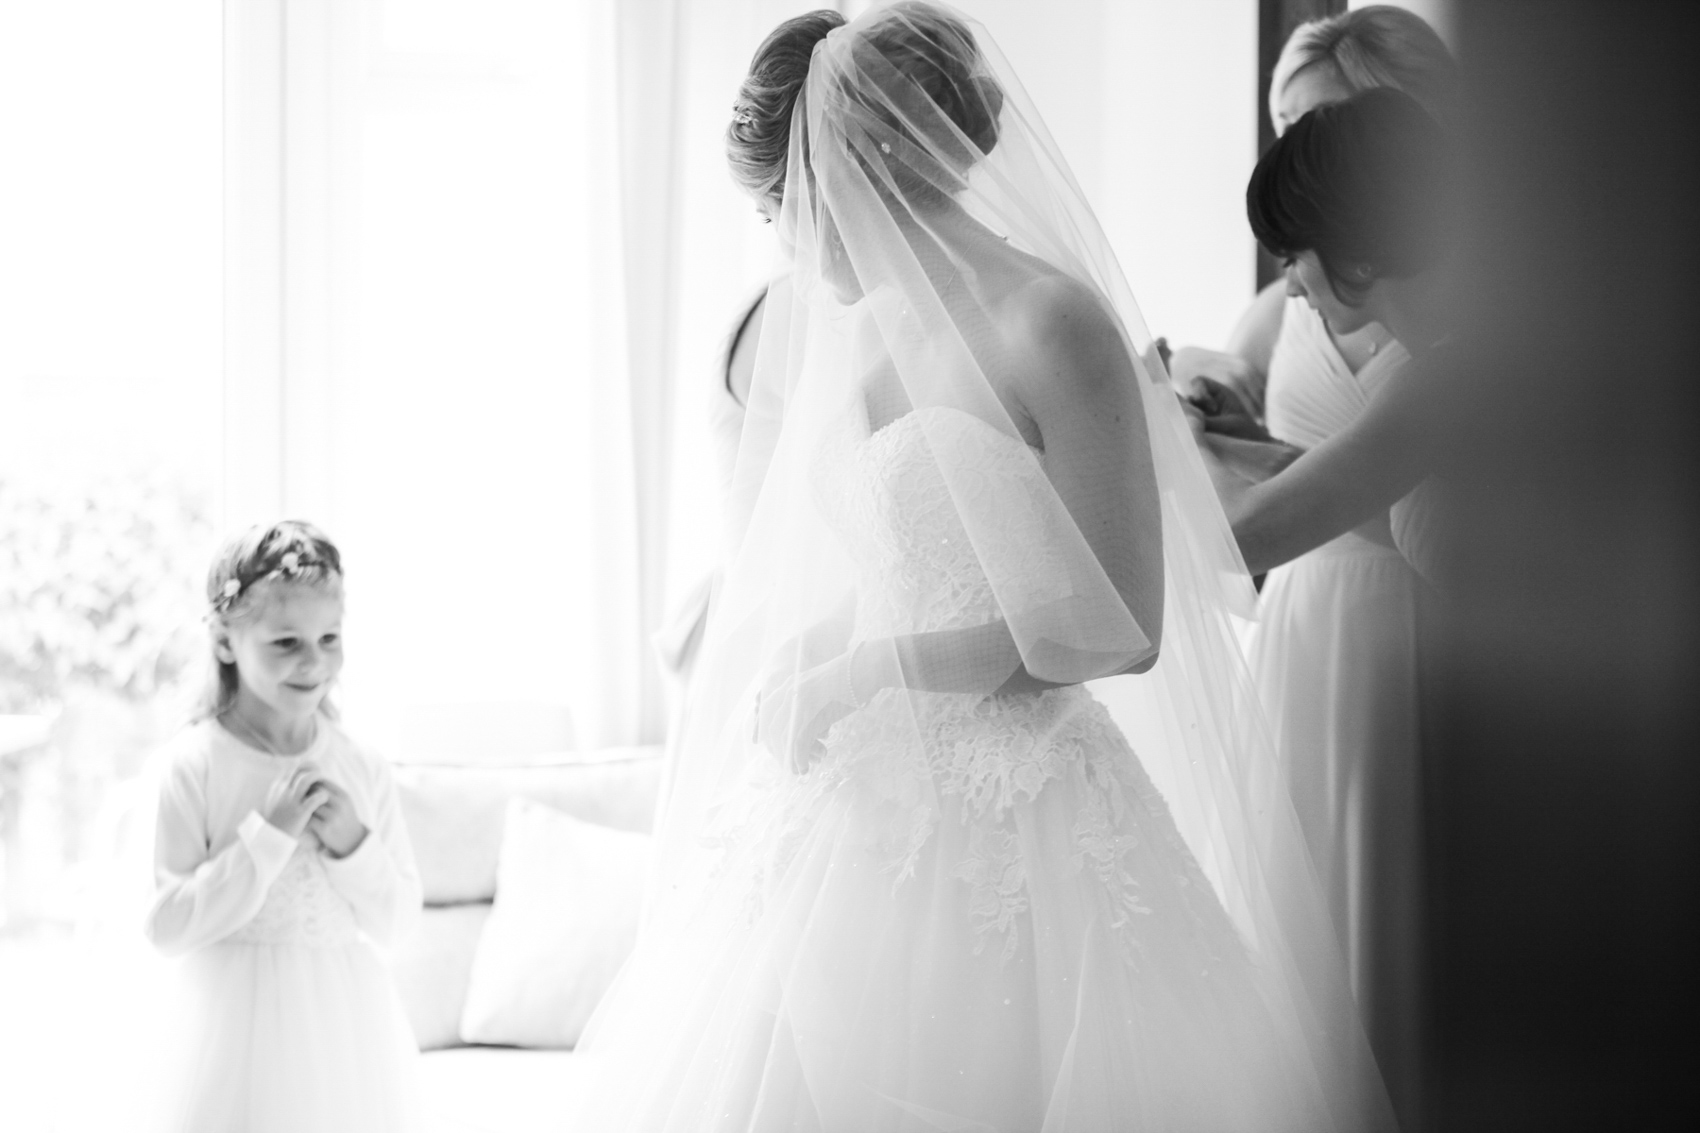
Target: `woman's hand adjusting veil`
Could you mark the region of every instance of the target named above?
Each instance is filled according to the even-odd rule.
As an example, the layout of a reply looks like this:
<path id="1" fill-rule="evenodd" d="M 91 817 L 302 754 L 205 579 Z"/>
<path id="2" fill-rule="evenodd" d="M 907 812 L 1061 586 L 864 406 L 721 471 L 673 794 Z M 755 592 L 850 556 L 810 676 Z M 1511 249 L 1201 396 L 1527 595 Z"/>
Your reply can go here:
<path id="1" fill-rule="evenodd" d="M 850 599 L 832 616 L 808 628 L 774 652 L 760 686 L 755 708 L 755 738 L 790 770 L 802 774 L 819 754 L 819 742 L 831 725 L 852 710 L 853 695 L 848 688 L 849 645 L 854 616 L 854 599 Z"/>
<path id="2" fill-rule="evenodd" d="M 1255 418 L 1263 413 L 1262 376 L 1250 362 L 1236 354 L 1187 345 L 1174 351 L 1168 360 L 1168 370 L 1176 386 L 1196 394 L 1215 386 L 1226 388 L 1242 403 L 1248 414 Z"/>
<path id="3" fill-rule="evenodd" d="M 789 771 L 799 774 L 806 772 L 824 751 L 822 740 L 833 724 L 856 709 L 850 683 L 850 665 L 853 653 L 845 653 L 828 662 L 800 672 L 776 666 L 761 689 L 757 706 L 757 738 Z"/>
<path id="4" fill-rule="evenodd" d="M 1257 416 L 1255 409 L 1238 388 L 1218 382 L 1206 375 L 1192 378 L 1185 400 L 1203 415 L 1203 427 L 1206 432 L 1256 441 L 1270 441 L 1274 439 Z"/>

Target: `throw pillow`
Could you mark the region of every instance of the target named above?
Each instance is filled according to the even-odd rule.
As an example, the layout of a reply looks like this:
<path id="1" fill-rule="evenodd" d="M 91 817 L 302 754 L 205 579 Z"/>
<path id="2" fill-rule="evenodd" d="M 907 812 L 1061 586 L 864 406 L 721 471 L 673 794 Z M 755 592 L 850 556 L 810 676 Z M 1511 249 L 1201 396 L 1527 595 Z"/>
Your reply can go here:
<path id="1" fill-rule="evenodd" d="M 505 831 L 499 857 L 494 906 L 475 953 L 459 1034 L 465 1042 L 548 1048 L 571 1047 L 635 944 L 645 884 L 652 858 L 652 837 L 582 822 L 529 799 L 515 797 L 508 802 Z"/>

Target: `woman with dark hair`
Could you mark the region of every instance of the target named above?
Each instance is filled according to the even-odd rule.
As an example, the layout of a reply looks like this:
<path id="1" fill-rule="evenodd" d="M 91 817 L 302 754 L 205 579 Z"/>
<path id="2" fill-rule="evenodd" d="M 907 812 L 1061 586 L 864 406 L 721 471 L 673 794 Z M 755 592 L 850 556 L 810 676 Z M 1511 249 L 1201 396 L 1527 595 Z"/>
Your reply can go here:
<path id="1" fill-rule="evenodd" d="M 1261 511 L 1239 516 L 1234 531 L 1253 573 L 1268 572 L 1248 650 L 1253 675 L 1353 976 L 1353 986 L 1390 1088 L 1409 1124 L 1415 1047 L 1414 908 L 1417 879 L 1417 613 L 1423 582 L 1396 549 L 1386 503 L 1322 538 L 1309 538 L 1305 524 Z M 1455 118 L 1459 69 L 1440 37 L 1417 14 L 1387 5 L 1370 5 L 1297 27 L 1285 46 L 1271 79 L 1268 112 L 1280 140 L 1253 187 L 1253 223 L 1260 239 L 1287 262 L 1285 277 L 1258 294 L 1235 328 L 1223 353 L 1183 347 L 1174 357 L 1176 381 L 1211 407 L 1240 406 L 1209 425 L 1241 438 L 1214 440 L 1247 476 L 1263 479 L 1297 455 L 1356 429 L 1425 345 L 1366 311 L 1353 271 L 1371 270 L 1388 281 L 1407 270 L 1390 242 L 1375 250 L 1339 244 L 1342 233 L 1389 240 L 1407 191 L 1427 178 L 1389 175 L 1354 187 L 1317 182 L 1318 169 L 1294 171 L 1291 158 L 1316 143 L 1316 118 L 1345 100 L 1381 91 L 1402 92 L 1441 123 Z M 1399 474 L 1398 457 L 1391 447 L 1352 472 L 1360 486 Z M 1290 551 L 1271 557 L 1270 539 L 1301 540 Z M 1408 242 L 1418 255 L 1434 247 L 1421 238 Z"/>
<path id="2" fill-rule="evenodd" d="M 1215 417 L 1192 414 L 1243 556 L 1253 573 L 1273 570 L 1392 509 L 1392 537 L 1411 561 L 1426 559 L 1426 550 L 1403 538 L 1414 523 L 1406 497 L 1429 473 L 1445 437 L 1432 431 L 1445 417 L 1435 395 L 1434 376 L 1450 368 L 1451 296 L 1446 272 L 1453 252 L 1455 187 L 1450 147 L 1437 124 L 1412 100 L 1396 92 L 1377 89 L 1311 112 L 1260 159 L 1247 189 L 1248 218 L 1260 243 L 1287 262 L 1289 283 L 1329 326 L 1349 331 L 1373 321 L 1391 328 L 1413 359 L 1373 394 L 1351 424 L 1307 449 L 1266 435 L 1248 439 L 1223 434 Z"/>
<path id="3" fill-rule="evenodd" d="M 1349 335 L 1372 322 L 1387 327 L 1412 355 L 1369 390 L 1347 379 L 1311 387 L 1308 421 L 1293 413 L 1287 438 L 1315 448 L 1308 456 L 1295 444 L 1208 432 L 1219 423 L 1205 418 L 1202 441 L 1240 548 L 1251 571 L 1270 571 L 1249 653 L 1286 779 L 1352 971 L 1354 991 L 1390 1093 L 1408 1121 L 1415 1095 L 1420 869 L 1420 780 L 1416 627 L 1421 583 L 1393 543 L 1387 509 L 1417 483 L 1416 409 L 1404 392 L 1447 327 L 1440 270 L 1451 253 L 1447 147 L 1438 126 L 1411 98 L 1380 88 L 1311 111 L 1292 126 L 1260 160 L 1247 189 L 1248 215 L 1259 242 L 1286 263 L 1289 285 L 1334 335 Z"/>
<path id="4" fill-rule="evenodd" d="M 1442 124 L 1454 119 L 1458 82 L 1458 65 L 1436 31 L 1414 12 L 1390 4 L 1372 4 L 1299 25 L 1284 45 L 1271 77 L 1267 111 L 1277 137 L 1311 110 L 1370 89 L 1387 88 L 1405 91 Z M 1265 406 L 1276 421 L 1271 426 L 1281 436 L 1291 410 L 1282 404 L 1288 389 L 1303 390 L 1318 369 L 1359 376 L 1371 387 L 1388 367 L 1383 352 L 1396 345 L 1388 329 L 1374 322 L 1347 334 L 1335 334 L 1323 326 L 1281 279 L 1264 287 L 1242 314 L 1222 351 L 1186 345 L 1175 352 L 1171 370 L 1182 389 L 1213 383 L 1230 388 L 1256 417 L 1263 418 Z"/>
<path id="5" fill-rule="evenodd" d="M 1227 616 L 1251 597 L 1183 415 L 1102 233 L 1030 103 L 981 30 L 938 4 L 897 0 L 844 25 L 830 12 L 783 24 L 759 49 L 727 134 L 733 172 L 786 242 L 793 270 L 766 300 L 732 486 L 734 515 L 748 517 L 716 598 L 681 726 L 681 760 L 661 819 L 653 904 L 635 953 L 594 1019 L 577 1058 L 592 1087 L 573 1128 L 599 1130 L 1239 1130 L 1369 1130 L 1392 1126 L 1327 917 L 1264 734 L 1239 708 L 1252 697 Z M 1116 673 L 1133 675 L 1129 741 L 1083 684 Z"/>

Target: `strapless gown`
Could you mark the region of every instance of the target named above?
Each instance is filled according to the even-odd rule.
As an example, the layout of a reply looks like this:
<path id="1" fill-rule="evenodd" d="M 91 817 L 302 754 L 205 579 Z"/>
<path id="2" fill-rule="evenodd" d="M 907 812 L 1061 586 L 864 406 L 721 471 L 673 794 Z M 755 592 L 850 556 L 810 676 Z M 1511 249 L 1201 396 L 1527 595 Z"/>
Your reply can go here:
<path id="1" fill-rule="evenodd" d="M 706 840 L 726 853 L 707 912 L 675 941 L 643 944 L 600 1010 L 581 1053 L 590 1090 L 564 1128 L 575 1130 L 975 1131 L 1292 1130 L 1321 1128 L 1314 1082 L 1294 1070 L 1257 966 L 1126 739 L 1082 686 L 1027 695 L 987 696 L 884 690 L 826 734 L 826 755 L 798 776 L 764 759 L 729 797 Z M 940 473 L 943 459 L 1000 500 L 1042 471 L 1020 441 L 954 409 L 915 411 L 869 437 L 861 422 L 821 458 L 817 495 L 859 569 L 858 635 L 871 638 L 987 624 L 1000 611 Z M 1036 579 L 1047 571 L 1048 542 L 1014 522 L 1001 534 L 1027 553 Z"/>

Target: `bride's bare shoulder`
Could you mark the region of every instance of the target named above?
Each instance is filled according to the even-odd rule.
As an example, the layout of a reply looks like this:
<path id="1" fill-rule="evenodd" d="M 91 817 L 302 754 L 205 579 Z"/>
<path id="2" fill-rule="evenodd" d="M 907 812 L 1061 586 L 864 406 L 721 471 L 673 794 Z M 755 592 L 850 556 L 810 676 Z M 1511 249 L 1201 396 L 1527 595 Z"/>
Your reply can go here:
<path id="1" fill-rule="evenodd" d="M 1007 296 L 1000 319 L 1011 354 L 1027 362 L 1020 370 L 1054 388 L 1057 383 L 1094 383 L 1112 378 L 1119 381 L 1132 373 L 1120 328 L 1097 291 L 1067 275 L 1053 270 L 1037 274 Z"/>

